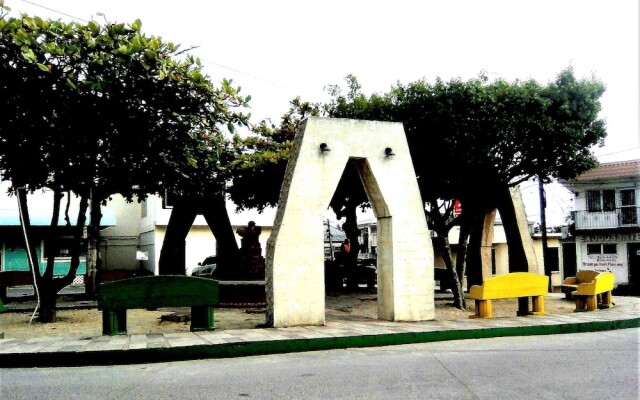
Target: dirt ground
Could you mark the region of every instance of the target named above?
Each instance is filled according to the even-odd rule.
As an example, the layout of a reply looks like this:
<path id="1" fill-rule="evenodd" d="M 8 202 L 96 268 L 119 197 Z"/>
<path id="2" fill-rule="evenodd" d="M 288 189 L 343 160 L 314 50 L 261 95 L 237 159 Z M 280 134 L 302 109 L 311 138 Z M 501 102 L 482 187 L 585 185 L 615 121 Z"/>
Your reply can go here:
<path id="1" fill-rule="evenodd" d="M 40 337 L 64 337 L 87 338 L 101 335 L 101 311 L 93 308 L 89 309 L 58 310 L 58 322 L 49 324 L 38 323 L 35 319 L 30 323 L 32 312 L 10 312 L 0 313 L 0 333 L 4 332 L 5 339 L 12 338 L 26 339 Z M 128 334 L 172 333 L 189 331 L 189 322 L 184 320 L 189 314 L 189 308 L 185 309 L 160 309 L 156 311 L 138 310 L 129 310 L 127 316 Z M 326 306 L 328 318 L 335 316 L 343 318 L 356 317 L 377 318 L 376 294 L 354 293 L 327 297 Z M 265 323 L 265 308 L 222 308 L 215 309 L 215 330 L 246 329 L 253 329 Z M 435 320 L 448 320 L 467 319 L 474 311 L 474 301 L 468 300 L 468 312 L 453 308 L 451 299 L 445 300 L 436 300 Z M 545 298 L 545 309 L 549 314 L 572 313 L 576 303 L 555 294 Z M 493 310 L 495 317 L 514 317 L 517 309 L 517 299 L 506 299 L 493 301 Z M 172 319 L 167 321 L 162 319 Z"/>

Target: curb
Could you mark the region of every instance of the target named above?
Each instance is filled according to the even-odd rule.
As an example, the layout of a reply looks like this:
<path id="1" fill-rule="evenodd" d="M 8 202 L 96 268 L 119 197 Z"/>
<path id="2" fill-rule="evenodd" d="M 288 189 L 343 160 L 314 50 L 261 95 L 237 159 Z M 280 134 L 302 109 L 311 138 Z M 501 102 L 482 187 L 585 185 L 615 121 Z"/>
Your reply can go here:
<path id="1" fill-rule="evenodd" d="M 271 340 L 164 348 L 148 348 L 144 349 L 67 352 L 14 353 L 0 354 L 0 368 L 53 367 L 123 365 L 133 364 L 214 359 L 341 349 L 374 347 L 435 342 L 456 340 L 561 334 L 605 331 L 640 327 L 640 317 L 622 320 L 602 321 L 519 327 L 498 327 L 494 328 L 395 333 L 372 335 L 306 339 Z"/>

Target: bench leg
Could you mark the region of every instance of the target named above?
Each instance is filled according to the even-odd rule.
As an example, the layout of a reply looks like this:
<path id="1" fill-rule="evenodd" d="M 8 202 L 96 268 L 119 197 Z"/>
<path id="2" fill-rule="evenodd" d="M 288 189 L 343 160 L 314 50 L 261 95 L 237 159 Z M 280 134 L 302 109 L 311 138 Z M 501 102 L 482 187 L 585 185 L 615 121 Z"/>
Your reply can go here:
<path id="1" fill-rule="evenodd" d="M 592 311 L 597 310 L 597 299 L 595 295 L 591 296 L 590 294 L 590 296 L 586 296 L 586 307 L 588 311 Z"/>
<path id="2" fill-rule="evenodd" d="M 577 295 L 574 294 L 573 297 L 575 298 L 576 306 L 574 312 L 577 312 L 586 311 L 586 301 L 585 296 Z"/>
<path id="3" fill-rule="evenodd" d="M 580 295 L 574 294 L 576 302 L 576 308 L 573 312 L 589 311 L 593 311 L 597 310 L 597 295 Z"/>
<path id="4" fill-rule="evenodd" d="M 114 335 L 125 334 L 127 333 L 127 329 L 126 310 L 114 310 L 116 311 L 103 310 L 102 316 L 103 324 L 103 335 Z"/>
<path id="5" fill-rule="evenodd" d="M 602 293 L 600 305 L 599 303 L 598 306 L 600 308 L 609 308 L 613 307 L 613 302 L 612 295 L 611 291 L 607 291 L 609 292 Z"/>
<path id="6" fill-rule="evenodd" d="M 210 331 L 215 329 L 214 324 L 214 311 L 213 307 L 191 307 L 191 320 L 190 331 Z"/>
<path id="7" fill-rule="evenodd" d="M 546 313 L 544 309 L 544 296 L 536 296 L 532 297 L 532 305 L 533 309 L 532 314 L 535 315 L 545 315 Z"/>
<path id="8" fill-rule="evenodd" d="M 475 300 L 475 314 L 470 316 L 470 318 L 493 318 L 492 309 L 492 305 L 491 300 Z"/>
<path id="9" fill-rule="evenodd" d="M 531 312 L 529 306 L 529 298 L 527 297 L 519 297 L 518 300 L 518 310 L 516 314 L 518 316 L 527 316 L 531 314 Z"/>

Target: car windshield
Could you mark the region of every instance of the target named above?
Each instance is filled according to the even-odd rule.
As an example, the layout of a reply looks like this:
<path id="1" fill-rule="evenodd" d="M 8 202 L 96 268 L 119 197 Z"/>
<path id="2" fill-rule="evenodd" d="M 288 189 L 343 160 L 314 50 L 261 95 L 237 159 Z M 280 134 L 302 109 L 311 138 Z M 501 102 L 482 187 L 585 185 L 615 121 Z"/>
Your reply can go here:
<path id="1" fill-rule="evenodd" d="M 216 257 L 214 256 L 210 256 L 212 257 L 208 257 L 200 264 L 202 265 L 215 264 L 216 262 Z"/>

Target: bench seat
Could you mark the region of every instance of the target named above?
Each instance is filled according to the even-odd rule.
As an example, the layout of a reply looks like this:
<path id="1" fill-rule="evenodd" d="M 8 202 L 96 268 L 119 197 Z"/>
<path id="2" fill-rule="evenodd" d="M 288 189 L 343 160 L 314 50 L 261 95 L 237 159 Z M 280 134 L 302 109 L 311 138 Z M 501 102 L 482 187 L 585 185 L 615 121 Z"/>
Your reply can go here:
<path id="1" fill-rule="evenodd" d="M 599 272 L 591 270 L 582 270 L 577 272 L 575 277 L 567 277 L 560 286 L 561 291 L 565 294 L 565 298 L 572 299 L 572 293 L 576 291 L 578 284 L 591 282 L 599 273 Z"/>
<path id="2" fill-rule="evenodd" d="M 155 309 L 165 307 L 191 307 L 191 331 L 214 330 L 214 306 L 218 305 L 218 294 L 219 286 L 218 281 L 206 278 L 186 276 L 164 275 L 160 276 L 149 276 L 123 279 L 100 284 L 98 294 L 98 309 L 103 311 L 103 335 L 110 335 L 127 334 L 126 313 L 128 309 Z"/>
<path id="3" fill-rule="evenodd" d="M 493 318 L 491 301 L 497 299 L 518 298 L 518 316 L 537 315 L 544 315 L 544 298 L 548 293 L 549 276 L 525 272 L 516 272 L 496 276 L 485 280 L 482 285 L 476 285 L 472 286 L 469 292 L 468 298 L 475 300 L 475 314 L 470 316 L 470 318 Z M 529 310 L 529 298 L 532 298 L 532 308 Z"/>
<path id="4" fill-rule="evenodd" d="M 594 311 L 600 308 L 609 308 L 613 307 L 612 292 L 615 282 L 615 275 L 611 272 L 602 272 L 594 276 L 592 281 L 588 282 L 584 282 L 577 284 L 576 290 L 571 293 L 575 299 L 576 303 L 576 312 L 585 311 Z"/>

